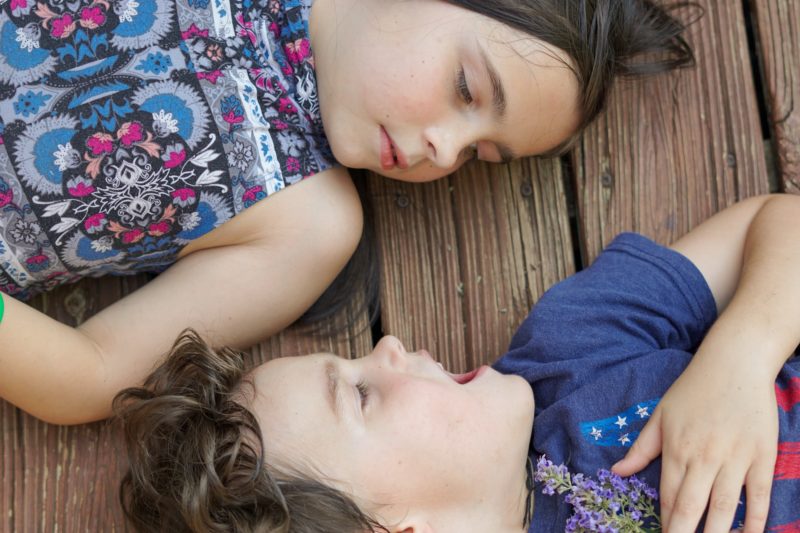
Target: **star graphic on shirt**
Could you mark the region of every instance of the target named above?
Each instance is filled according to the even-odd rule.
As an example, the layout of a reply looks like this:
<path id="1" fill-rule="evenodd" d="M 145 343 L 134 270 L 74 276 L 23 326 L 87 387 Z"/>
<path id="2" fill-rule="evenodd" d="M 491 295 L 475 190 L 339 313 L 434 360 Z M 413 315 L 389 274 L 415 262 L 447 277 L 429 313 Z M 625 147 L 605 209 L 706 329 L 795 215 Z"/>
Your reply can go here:
<path id="1" fill-rule="evenodd" d="M 648 411 L 648 407 L 644 407 L 637 405 L 637 407 L 636 414 L 641 418 L 645 418 L 650 416 L 650 414 Z"/>
<path id="2" fill-rule="evenodd" d="M 628 417 L 624 417 L 618 416 L 616 421 L 615 424 L 618 425 L 620 429 L 623 427 L 628 425 L 626 420 L 627 418 Z"/>
<path id="3" fill-rule="evenodd" d="M 630 443 L 629 435 L 630 434 L 626 433 L 622 435 L 618 440 L 623 446 Z"/>
<path id="4" fill-rule="evenodd" d="M 590 435 L 594 437 L 595 440 L 601 439 L 602 435 L 602 430 L 598 429 L 593 426 Z"/>

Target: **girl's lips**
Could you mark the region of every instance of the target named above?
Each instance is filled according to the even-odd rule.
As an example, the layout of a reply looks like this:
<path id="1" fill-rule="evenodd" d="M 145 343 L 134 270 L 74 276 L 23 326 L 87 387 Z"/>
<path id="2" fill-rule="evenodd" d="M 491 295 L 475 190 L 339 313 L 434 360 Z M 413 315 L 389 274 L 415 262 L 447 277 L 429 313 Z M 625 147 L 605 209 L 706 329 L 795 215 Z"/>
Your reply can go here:
<path id="1" fill-rule="evenodd" d="M 381 125 L 380 130 L 380 154 L 381 168 L 384 170 L 392 170 L 395 166 L 394 158 L 391 139 L 385 129 Z"/>
<path id="2" fill-rule="evenodd" d="M 403 170 L 408 166 L 404 155 L 394 143 L 383 126 L 380 126 L 380 139 L 381 153 L 380 151 L 381 166 L 383 170 L 391 170 L 396 166 Z"/>

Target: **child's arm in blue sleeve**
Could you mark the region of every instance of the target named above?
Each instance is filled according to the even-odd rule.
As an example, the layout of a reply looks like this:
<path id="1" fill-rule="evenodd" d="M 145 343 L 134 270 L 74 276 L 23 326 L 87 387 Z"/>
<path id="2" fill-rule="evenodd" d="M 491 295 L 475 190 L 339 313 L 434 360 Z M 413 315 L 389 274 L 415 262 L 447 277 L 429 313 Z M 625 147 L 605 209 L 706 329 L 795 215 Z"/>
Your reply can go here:
<path id="1" fill-rule="evenodd" d="M 666 532 L 694 531 L 707 506 L 706 532 L 729 531 L 742 487 L 746 485 L 747 507 L 745 531 L 762 531 L 767 517 L 776 451 L 778 428 L 774 381 L 781 367 L 800 342 L 800 244 L 800 196 L 766 196 L 746 200 L 708 220 L 672 246 L 689 258 L 705 276 L 721 314 L 700 346 L 691 364 L 664 396 L 652 418 L 624 460 L 614 466 L 617 472 L 626 476 L 640 470 L 661 453 L 662 457 L 661 499 L 662 519 Z"/>

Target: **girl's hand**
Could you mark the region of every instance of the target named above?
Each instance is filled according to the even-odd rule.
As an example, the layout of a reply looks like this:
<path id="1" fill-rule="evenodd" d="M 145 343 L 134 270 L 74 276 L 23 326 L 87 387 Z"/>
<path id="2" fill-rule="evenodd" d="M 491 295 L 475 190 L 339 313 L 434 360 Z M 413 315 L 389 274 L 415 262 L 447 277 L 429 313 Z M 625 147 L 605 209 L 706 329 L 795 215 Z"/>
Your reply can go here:
<path id="1" fill-rule="evenodd" d="M 694 532 L 704 512 L 708 506 L 705 532 L 728 532 L 739 524 L 732 524 L 739 501 L 742 485 L 746 487 L 746 516 L 743 532 L 763 532 L 768 514 L 771 488 L 777 452 L 778 426 L 777 405 L 774 387 L 774 377 L 760 368 L 745 364 L 735 358 L 704 359 L 696 357 L 693 362 L 665 394 L 648 422 L 626 456 L 611 469 L 620 476 L 628 476 L 640 471 L 661 453 L 662 457 L 660 500 L 663 532 Z"/>

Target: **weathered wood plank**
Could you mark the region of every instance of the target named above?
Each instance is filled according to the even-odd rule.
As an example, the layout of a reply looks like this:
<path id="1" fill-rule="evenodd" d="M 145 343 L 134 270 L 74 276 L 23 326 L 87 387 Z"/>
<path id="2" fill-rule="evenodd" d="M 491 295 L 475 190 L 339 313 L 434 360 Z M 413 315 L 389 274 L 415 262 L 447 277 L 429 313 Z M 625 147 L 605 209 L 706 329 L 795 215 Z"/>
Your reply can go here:
<path id="1" fill-rule="evenodd" d="M 52 426 L 23 413 L 5 402 L 0 402 L 0 425 L 3 431 L 0 440 L 0 457 L 2 461 L 2 497 L 0 501 L 3 531 L 128 531 L 117 498 L 117 488 L 126 464 L 122 451 L 119 428 L 107 422 L 71 427 Z M 33 303 L 35 307 L 67 324 L 77 325 L 90 316 L 146 282 L 145 276 L 83 281 L 38 297 Z"/>
<path id="2" fill-rule="evenodd" d="M 17 532 L 99 532 L 132 531 L 125 523 L 117 498 L 118 485 L 126 467 L 120 429 L 117 425 L 106 422 L 73 427 L 52 426 L 39 421 L 4 402 L 0 402 L 0 467 L 2 471 L 2 484 L 0 488 L 0 531 Z M 364 355 L 371 349 L 371 335 L 364 310 L 356 314 L 354 305 L 314 333 L 294 328 L 251 349 L 251 362 L 256 363 L 274 356 L 327 351 L 336 353 Z M 75 325 L 144 283 L 145 277 L 86 280 L 74 286 L 63 288 L 36 299 L 36 307 L 66 323 Z M 336 335 L 338 327 L 345 331 Z"/>
<path id="3" fill-rule="evenodd" d="M 762 72 L 767 94 L 766 102 L 772 135 L 777 154 L 777 162 L 783 189 L 788 192 L 800 193 L 800 3 L 795 0 L 749 0 L 755 14 L 756 31 L 762 64 Z"/>
<path id="4" fill-rule="evenodd" d="M 400 338 L 409 349 L 426 347 L 433 354 L 464 354 L 466 349 L 461 303 L 457 288 L 461 280 L 457 258 L 457 240 L 455 232 L 450 186 L 448 180 L 416 185 L 387 180 L 377 176 L 370 176 L 368 188 L 375 214 L 376 232 L 381 263 L 381 319 L 384 332 L 393 334 Z"/>
<path id="5" fill-rule="evenodd" d="M 409 184 L 371 176 L 369 182 L 370 197 L 373 203 L 383 272 L 381 291 L 383 329 L 385 333 L 396 335 L 410 348 L 426 348 L 452 371 L 462 371 L 493 360 L 504 351 L 514 331 L 541 293 L 554 282 L 574 271 L 571 240 L 561 168 L 558 161 L 527 160 L 507 166 L 472 164 L 446 180 L 427 184 Z"/>
<path id="6" fill-rule="evenodd" d="M 663 243 L 670 242 L 716 212 L 739 199 L 769 191 L 755 92 L 741 5 L 731 1 L 704 0 L 705 16 L 689 28 L 688 37 L 697 57 L 698 67 L 643 81 L 620 83 L 614 90 L 606 113 L 587 131 L 573 156 L 580 221 L 580 241 L 584 264 L 589 263 L 619 231 L 637 230 Z"/>

